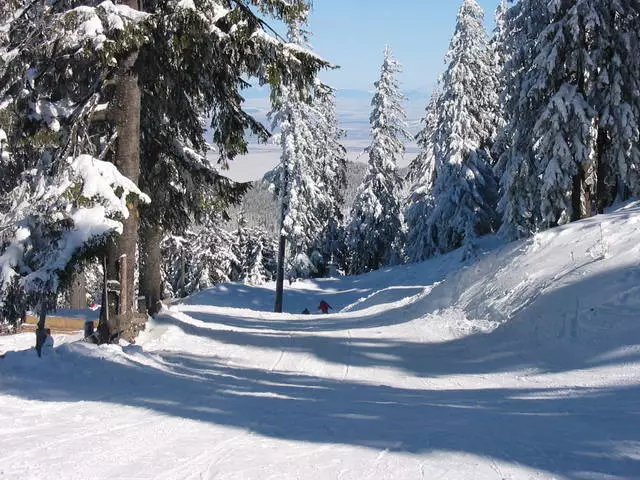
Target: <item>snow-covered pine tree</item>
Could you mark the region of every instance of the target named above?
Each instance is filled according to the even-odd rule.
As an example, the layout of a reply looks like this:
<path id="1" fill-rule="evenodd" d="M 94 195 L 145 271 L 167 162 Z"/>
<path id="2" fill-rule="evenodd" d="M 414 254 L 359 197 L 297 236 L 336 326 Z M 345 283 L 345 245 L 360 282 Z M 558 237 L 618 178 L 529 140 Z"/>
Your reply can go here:
<path id="1" fill-rule="evenodd" d="M 429 187 L 430 178 L 424 178 L 425 185 L 415 185 L 413 190 L 418 192 L 415 199 L 424 203 L 422 209 L 428 216 L 426 220 L 411 212 L 412 227 L 425 230 L 412 233 L 411 255 L 415 261 L 431 255 L 447 252 L 462 246 L 472 250 L 477 236 L 491 232 L 497 225 L 495 206 L 497 199 L 497 185 L 490 166 L 491 162 L 488 150 L 494 138 L 498 122 L 497 107 L 498 103 L 493 55 L 484 28 L 484 14 L 476 0 L 465 0 L 459 10 L 456 29 L 447 54 L 448 66 L 440 81 L 441 90 L 437 105 L 437 118 L 433 120 L 432 141 L 425 143 L 434 150 L 435 179 L 428 195 L 421 190 Z M 420 207 L 415 200 L 411 208 L 420 213 Z M 423 154 L 428 159 L 429 151 Z"/>
<path id="2" fill-rule="evenodd" d="M 380 268 L 382 266 L 401 261 L 404 226 L 399 197 L 402 182 L 397 172 L 397 162 L 402 159 L 405 149 L 403 140 L 408 137 L 404 123 L 406 117 L 402 104 L 404 98 L 400 91 L 396 76 L 401 70 L 400 64 L 393 58 L 391 50 L 388 46 L 384 53 L 384 59 L 379 80 L 375 84 L 376 90 L 371 103 L 373 108 L 370 117 L 372 141 L 367 150 L 369 156 L 367 173 L 358 191 L 346 229 L 346 239 L 349 255 L 347 268 L 350 273 L 357 274 Z"/>
<path id="3" fill-rule="evenodd" d="M 234 231 L 235 239 L 235 253 L 238 260 L 239 269 L 233 280 L 238 280 L 253 285 L 260 285 L 275 278 L 276 268 L 275 252 L 277 248 L 277 242 L 265 231 L 256 227 L 249 227 L 244 217 L 243 211 L 241 213 L 238 220 L 238 228 Z"/>
<path id="4" fill-rule="evenodd" d="M 589 63 L 595 71 L 591 74 L 592 84 L 589 93 L 589 105 L 596 110 L 594 161 L 596 165 L 595 207 L 600 214 L 615 201 L 620 201 L 640 195 L 640 151 L 637 141 L 640 135 L 640 40 L 637 33 L 640 28 L 640 5 L 636 2 L 609 2 L 605 0 L 593 1 L 581 8 L 591 7 L 585 34 L 593 44 L 590 48 Z"/>
<path id="5" fill-rule="evenodd" d="M 411 262 L 419 262 L 424 260 L 431 254 L 428 223 L 429 215 L 433 207 L 433 193 L 436 177 L 436 173 L 440 168 L 436 165 L 436 161 L 441 158 L 439 152 L 440 142 L 436 135 L 440 132 L 437 127 L 440 92 L 438 87 L 433 91 L 426 108 L 425 116 L 422 120 L 423 127 L 416 137 L 420 151 L 416 158 L 411 162 L 407 179 L 411 184 L 410 193 L 407 199 L 404 213 L 407 226 L 407 237 L 405 249 L 407 260 Z"/>
<path id="6" fill-rule="evenodd" d="M 200 2 L 178 2 L 175 14 L 181 27 L 180 42 L 165 42 L 165 38 L 175 38 L 176 18 L 158 21 L 152 48 L 141 51 L 143 63 L 153 65 L 142 72 L 143 94 L 143 132 L 142 185 L 153 193 L 151 207 L 143 209 L 142 216 L 144 242 L 143 259 L 149 259 L 143 271 L 149 305 L 153 305 L 158 293 L 159 269 L 153 259 L 157 258 L 162 231 L 182 231 L 193 219 L 197 221 L 207 214 L 208 205 L 215 204 L 218 210 L 238 201 L 249 186 L 236 184 L 220 175 L 214 163 L 206 154 L 209 147 L 205 141 L 204 117 L 211 117 L 210 129 L 219 154 L 218 162 L 223 169 L 236 154 L 246 152 L 245 131 L 250 131 L 263 140 L 268 136 L 267 130 L 243 110 L 241 89 L 247 86 L 245 78 L 254 77 L 262 84 L 270 82 L 277 91 L 276 79 L 303 85 L 322 62 L 306 52 L 266 33 L 264 21 L 247 8 L 249 3 L 268 16 L 288 23 L 295 22 L 306 15 L 308 4 L 301 0 L 292 2 L 256 0 L 248 3 L 212 1 Z M 159 8 L 176 8 L 158 1 Z M 163 120 L 169 117 L 176 118 L 171 123 Z M 209 25 L 215 25 L 213 36 Z"/>
<path id="7" fill-rule="evenodd" d="M 532 132 L 537 118 L 530 107 L 529 93 L 536 81 L 531 76 L 535 61 L 538 36 L 549 22 L 548 11 L 544 2 L 524 0 L 516 3 L 508 9 L 504 15 L 504 46 L 506 62 L 501 75 L 503 90 L 501 101 L 506 117 L 506 124 L 499 135 L 498 144 L 507 146 L 497 160 L 495 170 L 500 182 L 500 196 L 498 211 L 502 218 L 501 234 L 508 238 L 519 238 L 527 236 L 536 231 L 540 223 L 539 180 L 531 145 Z M 536 104 L 532 98 L 531 103 Z"/>
<path id="8" fill-rule="evenodd" d="M 346 186 L 346 150 L 339 140 L 345 136 L 345 132 L 339 127 L 336 111 L 334 90 L 323 84 L 316 84 L 313 106 L 316 112 L 318 119 L 317 125 L 316 142 L 319 178 L 319 182 L 325 194 L 325 204 L 318 211 L 321 223 L 323 227 L 315 247 L 319 255 L 321 264 L 314 264 L 314 268 L 320 273 L 326 269 L 326 265 L 336 256 L 344 240 L 342 226 L 343 219 L 342 208 L 344 202 L 343 191 Z"/>
<path id="9" fill-rule="evenodd" d="M 209 218 L 200 224 L 186 230 L 182 236 L 172 235 L 165 236 L 162 243 L 162 264 L 164 280 L 164 290 L 167 295 L 180 298 L 219 283 L 232 281 L 233 276 L 242 268 L 236 254 L 236 244 L 234 236 L 221 227 L 222 223 L 221 213 L 211 212 Z"/>
<path id="10" fill-rule="evenodd" d="M 242 100 L 239 91 L 247 85 L 245 78 L 257 77 L 261 83 L 271 82 L 276 90 L 280 81 L 303 85 L 309 81 L 323 62 L 311 54 L 266 33 L 264 21 L 255 12 L 294 23 L 308 8 L 306 1 L 258 0 L 230 2 L 222 0 L 200 0 L 193 2 L 145 2 L 146 13 L 107 1 L 94 6 L 85 2 L 29 2 L 28 8 L 15 10 L 1 30 L 8 41 L 1 46 L 3 54 L 0 66 L 0 105 L 12 109 L 21 122 L 39 126 L 16 130 L 30 135 L 31 142 L 21 142 L 22 150 L 17 156 L 24 171 L 32 170 L 43 152 L 51 154 L 50 163 L 56 168 L 69 152 L 89 152 L 120 165 L 125 157 L 132 161 L 124 172 L 136 182 L 139 171 L 137 164 L 138 114 L 137 88 L 141 83 L 143 92 L 157 93 L 155 100 L 168 102 L 160 108 L 149 102 L 150 117 L 143 115 L 143 138 L 164 148 L 176 145 L 162 140 L 176 140 L 179 145 L 200 151 L 204 130 L 201 118 L 211 113 L 214 141 L 220 150 L 223 162 L 246 147 L 243 137 L 246 128 L 264 132 L 264 128 L 239 107 Z M 129 253 L 136 249 L 137 229 L 127 228 L 127 248 Z M 132 211 L 127 222 L 137 222 L 137 206 L 134 200 L 128 204 Z M 183 183 L 191 192 L 188 178 Z M 177 125 L 174 131 L 167 125 Z"/>
<path id="11" fill-rule="evenodd" d="M 199 1 L 195 2 L 158 2 L 147 5 L 147 9 L 165 11 L 169 14 L 158 18 L 151 48 L 141 49 L 143 96 L 141 185 L 152 194 L 151 206 L 142 209 L 142 278 L 147 302 L 153 314 L 159 295 L 159 241 L 165 232 L 183 232 L 193 220 L 200 221 L 214 202 L 218 210 L 238 201 L 248 185 L 237 185 L 219 174 L 215 159 L 208 158 L 207 153 L 210 147 L 205 140 L 205 117 L 211 117 L 210 127 L 222 169 L 236 154 L 246 152 L 245 131 L 250 131 L 264 140 L 269 132 L 243 109 L 241 91 L 247 85 L 246 78 L 255 76 L 261 84 L 281 77 L 300 81 L 315 68 L 306 53 L 292 48 L 280 39 L 266 34 L 263 21 L 242 2 Z M 304 1 L 285 2 L 278 0 L 272 2 L 250 1 L 268 15 L 288 22 L 294 21 L 309 8 Z M 176 38 L 176 31 L 180 31 L 179 41 L 165 41 Z M 272 70 L 265 68 L 270 63 Z"/>
<path id="12" fill-rule="evenodd" d="M 508 59 L 508 53 L 505 46 L 506 34 L 506 17 L 508 9 L 509 9 L 508 0 L 501 0 L 494 14 L 494 21 L 495 25 L 492 36 L 490 40 L 490 45 L 495 65 L 498 72 L 501 72 Z"/>
<path id="13" fill-rule="evenodd" d="M 274 126 L 279 126 L 282 153 L 275 180 L 275 191 L 278 196 L 281 223 L 281 245 L 288 243 L 287 266 L 288 274 L 296 276 L 307 276 L 311 267 L 308 252 L 318 237 L 322 229 L 322 224 L 315 207 L 324 204 L 323 194 L 318 183 L 315 160 L 316 147 L 314 143 L 313 114 L 309 100 L 301 100 L 302 93 L 291 87 L 284 87 L 280 103 L 273 112 Z M 284 258 L 279 263 L 284 272 L 285 267 Z M 285 246 L 280 246 L 281 253 L 285 255 Z"/>
<path id="14" fill-rule="evenodd" d="M 596 0 L 519 2 L 507 12 L 507 44 L 511 57 L 507 65 L 507 109 L 512 115 L 507 128 L 513 143 L 503 156 L 502 198 L 503 232 L 512 237 L 528 235 L 537 230 L 589 216 L 594 206 L 601 210 L 615 199 L 624 199 L 638 189 L 634 176 L 638 165 L 638 150 L 631 139 L 638 137 L 638 98 L 632 92 L 637 91 L 639 67 L 636 30 L 640 24 L 639 6 L 631 2 L 615 3 Z"/>
<path id="15" fill-rule="evenodd" d="M 339 167 L 333 166 L 323 171 L 328 158 L 333 164 L 336 148 L 333 144 L 337 139 L 326 145 L 322 144 L 336 127 L 327 123 L 331 117 L 316 108 L 313 101 L 316 91 L 290 82 L 284 82 L 279 92 L 272 96 L 272 111 L 270 115 L 274 126 L 280 129 L 280 143 L 282 150 L 280 162 L 273 176 L 274 191 L 278 198 L 280 225 L 280 233 L 276 287 L 275 311 L 281 312 L 285 269 L 285 254 L 289 277 L 307 277 L 316 272 L 311 258 L 320 241 L 323 232 L 327 227 L 327 211 L 333 210 L 332 189 L 326 189 L 324 183 L 332 175 L 339 175 Z M 302 49 L 306 41 L 299 25 L 291 25 L 288 33 L 290 42 Z M 316 83 L 317 95 L 326 97 L 322 86 Z"/>
<path id="16" fill-rule="evenodd" d="M 105 2 L 96 7 L 59 2 L 33 1 L 17 6 L 2 29 L 7 32 L 0 68 L 0 106 L 8 110 L 15 123 L 14 135 L 9 138 L 17 179 L 10 194 L 13 204 L 8 219 L 15 242 L 22 226 L 28 225 L 29 257 L 46 270 L 38 282 L 30 282 L 31 271 L 21 283 L 27 291 L 37 290 L 42 313 L 53 302 L 61 273 L 77 252 L 94 243 L 95 237 L 102 238 L 109 232 L 126 229 L 126 225 L 135 220 L 129 211 L 125 213 L 122 207 L 136 203 L 139 192 L 133 180 L 114 199 L 114 194 L 125 182 L 121 174 L 103 161 L 112 148 L 117 151 L 128 136 L 113 137 L 106 126 L 107 122 L 94 121 L 103 95 L 108 88 L 113 96 L 118 92 L 119 63 L 124 61 L 142 38 L 141 32 L 146 16 L 126 6 Z M 102 215 L 95 211 L 93 221 L 109 228 L 93 228 L 78 212 L 92 207 L 103 208 Z M 56 256 L 59 249 L 65 249 L 54 266 L 47 266 L 42 257 Z M 37 338 L 41 339 L 44 326 L 44 315 L 41 315 Z M 103 185 L 97 190 L 96 183 L 104 176 Z M 20 203 L 27 200 L 29 208 L 19 208 Z M 134 193 L 128 200 L 119 196 Z M 88 227 L 85 236 L 77 232 Z M 112 118 L 122 119 L 116 111 Z M 112 214 L 119 218 L 116 225 Z M 51 197 L 54 192 L 62 197 Z"/>
<path id="17" fill-rule="evenodd" d="M 535 85 L 531 90 L 534 99 L 539 100 L 538 119 L 533 128 L 531 140 L 538 174 L 541 179 L 540 198 L 541 217 L 539 227 L 546 228 L 582 218 L 590 215 L 591 207 L 590 193 L 595 183 L 594 156 L 594 112 L 587 100 L 590 79 L 588 34 L 580 25 L 588 26 L 596 18 L 588 18 L 593 12 L 589 5 L 586 12 L 580 8 L 580 3 L 585 7 L 587 2 L 565 2 L 557 5 L 548 4 L 550 22 L 537 38 L 537 58 L 532 71 L 535 77 Z"/>
<path id="18" fill-rule="evenodd" d="M 505 111 L 504 107 L 507 102 L 504 97 L 505 93 L 505 67 L 509 59 L 509 53 L 506 46 L 507 32 L 506 20 L 509 7 L 507 0 L 501 0 L 501 1 L 495 12 L 495 24 L 493 35 L 490 40 L 490 46 L 493 57 L 494 69 L 497 81 L 495 82 L 496 92 L 498 100 L 497 107 L 497 117 L 496 134 L 495 139 L 491 148 L 491 159 L 493 163 L 494 171 L 494 176 L 499 179 L 503 173 L 503 167 L 499 162 L 502 155 L 507 148 L 511 140 L 508 136 L 508 129 L 504 128 L 507 121 L 508 112 Z"/>

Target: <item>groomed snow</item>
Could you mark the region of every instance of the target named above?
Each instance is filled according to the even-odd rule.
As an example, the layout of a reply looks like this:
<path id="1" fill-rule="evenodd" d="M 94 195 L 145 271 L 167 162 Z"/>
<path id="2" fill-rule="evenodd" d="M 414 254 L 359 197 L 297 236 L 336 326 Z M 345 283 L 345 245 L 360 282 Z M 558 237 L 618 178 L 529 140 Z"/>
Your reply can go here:
<path id="1" fill-rule="evenodd" d="M 228 283 L 200 293 L 162 312 L 140 337 L 137 345 L 98 347 L 57 337 L 53 354 L 39 360 L 32 350 L 8 352 L 0 362 L 0 478 L 5 479 L 421 479 L 640 479 L 640 205 L 631 203 L 610 213 L 540 234 L 529 240 L 502 246 L 494 239 L 485 239 L 486 253 L 476 263 L 461 264 L 458 252 L 417 265 L 394 267 L 362 276 L 295 283 L 286 287 L 285 314 L 272 314 L 273 284 L 261 288 Z M 30 336 L 0 337 L 0 352 L 27 348 Z M 323 298 L 335 309 L 328 315 L 300 315 L 305 306 L 314 312 Z"/>

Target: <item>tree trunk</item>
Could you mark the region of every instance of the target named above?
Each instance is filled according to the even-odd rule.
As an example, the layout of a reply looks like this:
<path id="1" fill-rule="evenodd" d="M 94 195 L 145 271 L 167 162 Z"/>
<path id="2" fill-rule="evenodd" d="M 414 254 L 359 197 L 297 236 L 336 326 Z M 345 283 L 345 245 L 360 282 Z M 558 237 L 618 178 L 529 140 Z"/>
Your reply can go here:
<path id="1" fill-rule="evenodd" d="M 186 268 L 184 256 L 184 250 L 180 250 L 180 262 L 179 267 L 180 269 L 178 281 L 178 286 L 176 294 L 178 298 L 186 297 L 185 286 L 185 282 Z"/>
<path id="2" fill-rule="evenodd" d="M 138 185 L 140 170 L 140 116 L 141 96 L 135 64 L 138 57 L 138 51 L 130 53 L 121 63 L 116 82 L 116 86 L 111 115 L 115 123 L 118 135 L 116 143 L 114 162 L 122 174 Z M 119 336 L 129 341 L 133 341 L 138 332 L 134 323 L 135 285 L 135 262 L 138 237 L 139 215 L 137 200 L 130 197 L 127 201 L 129 216 L 123 223 L 123 232 L 109 244 L 107 256 L 107 275 L 110 280 L 118 279 L 118 261 L 123 254 L 127 256 L 126 286 L 127 290 L 123 296 L 128 301 L 121 307 L 122 315 L 109 315 L 107 320 L 104 310 L 106 306 L 104 301 L 99 328 L 102 341 L 111 341 Z M 122 2 L 135 10 L 138 6 L 138 0 L 129 0 Z"/>
<path id="3" fill-rule="evenodd" d="M 598 214 L 603 214 L 605 209 L 613 204 L 617 190 L 615 183 L 611 181 L 614 177 L 611 167 L 607 162 L 604 154 L 608 148 L 609 142 L 608 133 L 604 128 L 599 128 L 596 146 L 597 178 L 596 189 L 596 206 Z M 613 187 L 610 183 L 614 183 Z"/>
<path id="4" fill-rule="evenodd" d="M 571 222 L 576 221 L 591 216 L 591 191 L 587 181 L 590 175 L 589 168 L 583 164 L 578 164 L 578 172 L 573 179 L 572 202 L 572 209 Z M 586 97 L 586 88 L 585 63 L 584 53 L 578 56 L 578 69 L 579 75 L 577 83 L 579 91 Z M 587 39 L 583 37 L 581 39 L 584 45 L 586 45 Z"/>
<path id="5" fill-rule="evenodd" d="M 35 346 L 37 354 L 40 358 L 42 355 L 42 348 L 47 337 L 46 326 L 45 324 L 46 320 L 46 316 L 48 308 L 48 299 L 43 295 L 39 303 L 38 309 L 39 319 L 36 330 L 36 346 Z"/>
<path id="6" fill-rule="evenodd" d="M 141 274 L 140 283 L 142 292 L 145 297 L 146 305 L 149 315 L 155 315 L 160 309 L 160 301 L 162 298 L 162 290 L 161 267 L 162 262 L 161 251 L 161 243 L 163 236 L 163 229 L 159 226 L 145 226 L 141 227 L 140 244 L 141 250 L 140 255 L 141 263 L 140 276 Z"/>
<path id="7" fill-rule="evenodd" d="M 576 221 L 581 219 L 590 217 L 592 214 L 592 197 L 591 190 L 587 181 L 589 177 L 590 173 L 588 169 L 585 165 L 580 165 L 578 174 L 574 176 L 573 182 L 572 199 L 572 210 L 571 222 Z"/>
<path id="8" fill-rule="evenodd" d="M 83 270 L 76 266 L 73 273 L 71 284 L 70 301 L 70 305 L 72 309 L 84 309 L 87 307 L 86 286 L 86 278 Z"/>
<path id="9" fill-rule="evenodd" d="M 279 243 L 278 258 L 277 267 L 276 290 L 275 302 L 274 311 L 278 313 L 282 313 L 283 303 L 284 273 L 284 265 L 285 255 L 286 239 L 284 235 L 280 235 Z"/>

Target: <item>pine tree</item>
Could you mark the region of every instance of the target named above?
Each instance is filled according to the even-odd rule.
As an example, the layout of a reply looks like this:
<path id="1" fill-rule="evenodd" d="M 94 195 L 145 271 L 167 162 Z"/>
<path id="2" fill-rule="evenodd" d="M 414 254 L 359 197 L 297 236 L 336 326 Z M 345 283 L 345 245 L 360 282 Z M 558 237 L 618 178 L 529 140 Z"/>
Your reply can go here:
<path id="1" fill-rule="evenodd" d="M 591 75 L 593 83 L 589 92 L 589 104 L 596 112 L 594 128 L 595 140 L 594 155 L 596 182 L 594 193 L 594 204 L 599 214 L 616 201 L 621 201 L 640 195 L 640 151 L 637 140 L 640 135 L 640 99 L 637 93 L 640 89 L 640 40 L 637 34 L 640 24 L 640 6 L 635 2 L 608 2 L 604 0 L 594 1 L 581 8 L 589 7 L 585 34 L 594 44 L 589 46 L 589 64 L 595 69 Z"/>
<path id="2" fill-rule="evenodd" d="M 496 136 L 491 149 L 491 157 L 494 169 L 494 176 L 499 179 L 504 172 L 504 167 L 500 162 L 500 158 L 507 148 L 511 140 L 508 136 L 509 131 L 505 128 L 507 120 L 508 113 L 505 109 L 505 104 L 507 103 L 505 87 L 506 82 L 505 73 L 506 66 L 509 59 L 509 52 L 506 45 L 508 32 L 507 27 L 507 13 L 509 10 L 508 0 L 501 0 L 501 1 L 495 12 L 495 24 L 493 35 L 490 40 L 490 47 L 493 57 L 493 63 L 496 80 L 495 84 L 498 101 L 496 106 L 497 110 L 496 127 Z"/>
<path id="3" fill-rule="evenodd" d="M 346 229 L 346 240 L 349 251 L 349 273 L 356 274 L 366 272 L 401 260 L 401 251 L 403 228 L 403 220 L 399 198 L 401 187 L 401 180 L 397 172 L 397 162 L 402 159 L 405 149 L 402 141 L 409 136 L 404 128 L 405 113 L 402 106 L 403 97 L 400 91 L 396 76 L 401 70 L 400 64 L 392 57 L 392 51 L 388 46 L 385 50 L 380 79 L 375 83 L 376 91 L 371 103 L 373 108 L 370 116 L 372 143 L 367 149 L 369 157 L 367 174 L 357 194 Z"/>
<path id="4" fill-rule="evenodd" d="M 286 256 L 287 273 L 289 277 L 307 277 L 318 272 L 314 263 L 319 263 L 317 250 L 324 232 L 330 227 L 328 215 L 336 210 L 335 188 L 327 188 L 327 181 L 341 182 L 340 147 L 337 143 L 339 135 L 331 106 L 319 108 L 319 102 L 329 100 L 330 93 L 317 81 L 314 89 L 304 88 L 293 83 L 284 84 L 278 95 L 272 95 L 273 108 L 271 114 L 273 126 L 280 129 L 279 135 L 282 152 L 280 162 L 273 176 L 274 191 L 278 198 L 280 226 L 276 288 L 275 312 L 282 311 L 282 303 Z M 292 25 L 289 31 L 289 41 L 302 48 L 306 40 L 298 25 Z"/>
<path id="5" fill-rule="evenodd" d="M 255 227 L 248 227 L 247 222 L 244 217 L 244 213 L 241 212 L 238 222 L 238 227 L 235 232 L 235 250 L 239 268 L 234 279 L 253 285 L 260 285 L 275 278 L 275 258 L 276 242 L 264 231 Z"/>
<path id="6" fill-rule="evenodd" d="M 138 143 L 141 134 L 146 179 L 152 180 L 151 167 L 158 161 L 151 146 L 174 158 L 182 156 L 179 172 L 190 172 L 188 178 L 180 178 L 181 184 L 189 186 L 193 177 L 211 179 L 214 169 L 206 162 L 198 162 L 184 152 L 194 151 L 204 158 L 204 116 L 211 116 L 214 141 L 220 151 L 222 166 L 236 154 L 245 150 L 244 129 L 266 133 L 265 129 L 241 108 L 240 90 L 247 85 L 246 78 L 255 77 L 262 83 L 271 82 L 276 90 L 280 82 L 305 85 L 323 63 L 311 54 L 266 33 L 266 24 L 255 12 L 294 23 L 307 12 L 308 6 L 304 1 L 256 0 L 231 4 L 221 0 L 204 0 L 193 2 L 145 2 L 146 12 L 138 12 L 126 6 L 103 2 L 94 7 L 72 2 L 58 2 L 51 6 L 47 2 L 38 0 L 9 18 L 1 48 L 4 53 L 0 67 L 0 105 L 8 106 L 18 119 L 18 130 L 31 141 L 9 142 L 17 163 L 23 172 L 39 171 L 39 177 L 50 177 L 50 171 L 63 170 L 70 153 L 87 153 L 116 164 L 135 184 L 140 173 Z M 124 246 L 131 260 L 128 264 L 132 274 L 137 238 L 138 206 L 133 196 L 127 204 L 130 211 L 123 221 L 128 234 L 118 237 L 115 246 Z M 174 207 L 188 215 L 193 214 L 184 200 L 165 205 L 165 214 Z M 175 177 L 162 177 L 149 185 L 160 188 L 171 184 Z M 219 181 L 211 190 L 220 192 Z M 110 258 L 119 257 L 115 247 Z M 208 172 L 199 177 L 198 169 Z M 133 302 L 132 291 L 126 296 Z"/>
<path id="7" fill-rule="evenodd" d="M 532 133 L 536 117 L 529 104 L 528 96 L 535 81 L 531 75 L 536 57 L 537 39 L 544 26 L 549 23 L 548 11 L 544 2 L 531 1 L 527 0 L 516 3 L 505 13 L 504 45 L 506 62 L 501 77 L 504 84 L 504 91 L 502 97 L 503 109 L 506 114 L 506 125 L 500 134 L 499 143 L 510 146 L 499 157 L 495 169 L 500 179 L 500 197 L 498 210 L 502 218 L 501 234 L 508 238 L 519 238 L 529 235 L 537 230 L 541 218 L 539 200 L 539 181 L 531 146 Z"/>
<path id="8" fill-rule="evenodd" d="M 439 151 L 440 141 L 437 137 L 439 131 L 437 127 L 440 91 L 437 87 L 433 92 L 426 109 L 425 117 L 421 120 L 424 126 L 416 137 L 417 142 L 420 149 L 418 156 L 411 162 L 407 180 L 411 182 L 411 187 L 404 213 L 407 224 L 407 239 L 405 249 L 405 253 L 409 262 L 419 262 L 425 260 L 431 253 L 428 222 L 429 216 L 434 204 L 433 192 L 436 179 L 436 172 L 441 168 L 435 163 L 440 157 Z"/>
<path id="9" fill-rule="evenodd" d="M 300 98 L 303 93 L 293 88 L 283 88 L 282 102 L 273 116 L 274 124 L 280 127 L 280 139 L 282 150 L 281 160 L 278 167 L 275 187 L 278 197 L 281 221 L 281 242 L 288 242 L 288 271 L 291 276 L 306 276 L 311 265 L 308 256 L 309 251 L 322 230 L 322 222 L 317 214 L 316 206 L 324 204 L 323 193 L 318 182 L 315 145 L 313 112 L 310 104 Z M 284 270 L 284 259 L 282 265 Z"/>
<path id="10" fill-rule="evenodd" d="M 162 246 L 164 289 L 167 295 L 175 297 L 184 297 L 217 284 L 231 281 L 236 273 L 241 270 L 240 260 L 236 255 L 236 244 L 234 236 L 222 227 L 222 213 L 211 211 L 207 219 L 199 225 L 194 225 L 185 231 L 182 236 L 168 235 L 163 239 Z"/>
<path id="11" fill-rule="evenodd" d="M 507 11 L 507 45 L 510 57 L 506 67 L 506 110 L 512 115 L 506 129 L 512 145 L 503 155 L 500 164 L 503 168 L 501 209 L 503 213 L 503 232 L 510 237 L 525 236 L 535 231 L 589 216 L 595 207 L 600 211 L 615 200 L 622 200 L 638 191 L 635 176 L 639 158 L 632 139 L 638 137 L 638 101 L 633 92 L 637 90 L 639 66 L 636 31 L 640 23 L 639 7 L 631 2 L 615 3 L 597 0 L 520 2 Z"/>
<path id="12" fill-rule="evenodd" d="M 162 39 L 173 37 L 174 21 L 159 22 L 153 49 L 147 49 L 144 62 L 158 66 L 158 70 L 146 69 L 143 81 L 149 94 L 143 97 L 143 108 L 148 102 L 151 114 L 143 118 L 143 126 L 148 125 L 147 134 L 143 136 L 143 174 L 143 186 L 159 194 L 152 198 L 152 207 L 143 210 L 143 233 L 150 241 L 144 241 L 143 259 L 158 257 L 160 231 L 181 231 L 193 219 L 198 221 L 206 214 L 208 204 L 215 203 L 218 210 L 238 202 L 248 185 L 236 184 L 221 176 L 206 154 L 209 148 L 204 139 L 203 117 L 210 116 L 214 142 L 219 152 L 219 164 L 223 169 L 237 153 L 246 153 L 245 131 L 250 131 L 263 140 L 268 136 L 267 130 L 243 110 L 240 89 L 248 85 L 243 77 L 254 76 L 262 83 L 276 79 L 304 84 L 302 80 L 321 64 L 308 53 L 289 46 L 279 39 L 253 33 L 263 33 L 264 22 L 241 2 L 235 7 L 213 5 L 219 1 L 193 5 L 184 4 L 182 23 L 187 24 L 183 30 L 192 32 L 180 42 L 166 43 Z M 305 16 L 308 6 L 304 1 L 287 2 L 277 1 L 251 1 L 261 11 L 289 23 L 294 23 Z M 158 267 L 144 270 L 150 306 L 157 295 Z M 178 112 L 179 123 L 166 124 L 164 118 L 174 115 Z M 216 35 L 211 35 L 209 25 L 217 25 Z M 272 70 L 264 71 L 269 62 Z M 156 125 L 164 125 L 164 129 L 158 130 Z M 155 262 L 147 262 L 148 266 L 154 266 Z"/>
<path id="13" fill-rule="evenodd" d="M 346 150 L 339 140 L 345 136 L 345 132 L 339 128 L 335 104 L 335 92 L 328 86 L 317 83 L 313 104 L 318 117 L 316 146 L 317 152 L 319 182 L 324 193 L 325 202 L 317 208 L 322 226 L 319 238 L 316 243 L 315 248 L 319 255 L 319 262 L 314 262 L 314 267 L 317 271 L 326 270 L 326 266 L 337 253 L 343 240 L 342 224 L 343 220 L 342 207 L 344 202 L 343 191 L 346 186 Z"/>
<path id="14" fill-rule="evenodd" d="M 498 106 L 494 61 L 484 28 L 484 14 L 476 0 L 465 0 L 459 10 L 456 29 L 447 54 L 448 66 L 440 82 L 441 92 L 433 109 L 437 110 L 436 118 L 430 118 L 420 139 L 423 150 L 419 158 L 424 158 L 423 175 L 413 189 L 408 211 L 410 218 L 411 259 L 416 261 L 463 246 L 473 251 L 475 237 L 494 231 L 497 221 L 495 206 L 497 199 L 497 186 L 490 166 L 491 160 L 488 150 L 494 138 L 498 123 Z"/>

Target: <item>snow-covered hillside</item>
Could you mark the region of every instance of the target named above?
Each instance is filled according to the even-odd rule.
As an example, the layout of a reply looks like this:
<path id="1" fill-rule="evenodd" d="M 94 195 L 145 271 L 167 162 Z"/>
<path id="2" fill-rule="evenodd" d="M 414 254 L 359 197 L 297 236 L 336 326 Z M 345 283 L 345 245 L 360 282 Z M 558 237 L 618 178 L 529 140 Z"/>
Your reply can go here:
<path id="1" fill-rule="evenodd" d="M 475 262 L 462 265 L 458 251 L 421 264 L 386 269 L 363 276 L 294 283 L 285 290 L 285 314 L 272 314 L 273 286 L 219 285 L 163 312 L 133 346 L 95 346 L 59 338 L 54 353 L 40 361 L 32 350 L 8 352 L 0 362 L 0 478 L 129 479 L 421 479 L 640 478 L 640 203 L 631 203 L 610 213 L 539 234 L 530 240 L 501 246 L 494 237 L 483 241 L 486 252 Z M 32 343 L 32 336 L 0 337 L 0 351 L 17 350 Z M 315 313 L 322 298 L 334 307 L 330 315 L 301 315 L 304 307 Z"/>

